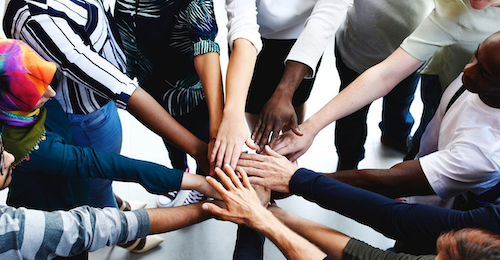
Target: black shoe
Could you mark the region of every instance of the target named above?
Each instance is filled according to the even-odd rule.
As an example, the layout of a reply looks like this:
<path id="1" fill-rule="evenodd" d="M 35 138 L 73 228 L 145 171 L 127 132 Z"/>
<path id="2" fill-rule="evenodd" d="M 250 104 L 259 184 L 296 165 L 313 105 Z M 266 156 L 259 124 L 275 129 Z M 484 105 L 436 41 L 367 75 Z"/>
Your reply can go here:
<path id="1" fill-rule="evenodd" d="M 385 139 L 381 136 L 380 140 L 383 145 L 388 147 L 401 153 L 406 155 L 407 151 L 408 153 L 407 139 L 395 140 L 394 141 L 388 140 Z"/>

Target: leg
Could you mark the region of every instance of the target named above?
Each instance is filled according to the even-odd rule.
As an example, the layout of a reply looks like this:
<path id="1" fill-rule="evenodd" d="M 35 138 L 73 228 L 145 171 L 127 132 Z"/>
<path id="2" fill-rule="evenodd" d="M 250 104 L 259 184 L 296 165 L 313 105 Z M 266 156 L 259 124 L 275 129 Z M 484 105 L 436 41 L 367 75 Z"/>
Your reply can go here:
<path id="1" fill-rule="evenodd" d="M 233 259 L 238 260 L 252 260 L 263 259 L 263 253 L 265 238 L 262 234 L 244 225 L 238 225 L 237 235 L 235 249 L 233 255 Z"/>
<path id="2" fill-rule="evenodd" d="M 122 141 L 122 131 L 121 124 L 115 104 L 111 101 L 100 109 L 92 113 L 84 115 L 69 114 L 68 117 L 70 121 L 73 134 L 73 140 L 75 145 L 83 147 L 90 147 L 100 151 L 116 153 L 120 153 Z M 111 180 L 99 179 L 91 179 L 91 195 L 89 201 L 89 205 L 96 207 L 117 207 L 117 205 L 112 191 Z"/>
<path id="3" fill-rule="evenodd" d="M 413 145 L 417 145 L 420 141 L 421 137 L 427 126 L 430 121 L 434 115 L 439 105 L 442 94 L 441 86 L 438 75 L 427 75 L 423 74 L 421 77 L 421 96 L 423 104 L 423 110 L 421 119 L 420 124 L 417 129 L 413 137 Z"/>
<path id="4" fill-rule="evenodd" d="M 420 78 L 418 73 L 414 72 L 409 76 L 398 84 L 394 89 L 385 96 L 383 100 L 382 119 L 381 123 L 379 125 L 382 131 L 382 140 L 391 144 L 393 148 L 406 154 L 407 150 L 407 140 L 414 123 L 414 119 L 410 112 L 410 107 L 414 98 L 414 94 Z"/>
<path id="5" fill-rule="evenodd" d="M 357 169 L 358 164 L 364 157 L 364 144 L 366 139 L 367 133 L 366 119 L 369 107 L 369 104 L 354 113 L 341 119 L 337 120 L 335 131 L 335 143 L 339 160 L 337 170 Z M 340 92 L 360 75 L 346 66 L 338 50 L 336 48 L 336 62 L 341 82 Z"/>

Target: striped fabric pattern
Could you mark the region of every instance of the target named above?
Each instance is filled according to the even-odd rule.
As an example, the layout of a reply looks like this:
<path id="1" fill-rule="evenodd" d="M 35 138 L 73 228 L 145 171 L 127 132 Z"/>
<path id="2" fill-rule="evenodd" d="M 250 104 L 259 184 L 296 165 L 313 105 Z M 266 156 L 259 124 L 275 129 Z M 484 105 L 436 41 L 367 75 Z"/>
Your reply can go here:
<path id="1" fill-rule="evenodd" d="M 145 237 L 149 230 L 149 220 L 146 210 L 141 210 L 130 212 L 123 212 L 114 208 L 96 209 L 85 206 L 79 207 L 69 211 L 58 211 L 48 212 L 23 208 L 17 209 L 6 206 L 0 206 L 0 259 L 18 260 L 25 259 L 43 260 L 52 259 L 57 256 L 67 257 L 75 255 L 85 251 L 94 251 L 105 246 L 121 244 L 139 237 Z"/>
<path id="2" fill-rule="evenodd" d="M 220 49 L 215 40 L 218 30 L 215 18 L 212 0 L 189 0 L 185 1 L 169 0 L 117 0 L 115 14 L 128 63 L 127 72 L 130 77 L 137 77 L 139 84 L 147 91 L 173 116 L 181 116 L 187 114 L 205 98 L 202 86 L 193 64 L 194 57 L 211 52 L 219 53 Z"/>
<path id="3" fill-rule="evenodd" d="M 57 97 L 66 113 L 83 114 L 91 113 L 112 100 L 114 100 L 119 108 L 125 108 L 128 99 L 137 86 L 125 73 L 126 61 L 112 16 L 109 4 L 102 0 L 12 0 L 6 10 L 3 23 L 6 35 L 10 38 L 23 40 L 45 59 L 56 63 L 58 69 L 57 82 Z"/>

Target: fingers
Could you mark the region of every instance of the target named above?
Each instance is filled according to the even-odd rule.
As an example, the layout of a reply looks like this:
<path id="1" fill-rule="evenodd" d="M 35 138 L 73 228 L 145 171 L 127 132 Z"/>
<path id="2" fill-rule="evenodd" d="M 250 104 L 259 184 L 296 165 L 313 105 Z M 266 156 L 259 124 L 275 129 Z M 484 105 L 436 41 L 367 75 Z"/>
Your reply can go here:
<path id="1" fill-rule="evenodd" d="M 250 136 L 249 139 L 248 137 L 245 143 L 250 149 L 255 150 L 259 149 L 259 146 L 256 144 L 254 142 Z"/>
<path id="2" fill-rule="evenodd" d="M 262 122 L 260 115 L 259 118 L 252 132 L 251 137 L 253 140 L 257 140 L 256 138 L 259 133 L 260 131 L 261 133 L 260 129 L 262 124 Z"/>
<path id="3" fill-rule="evenodd" d="M 224 219 L 225 216 L 227 211 L 226 209 L 222 209 L 222 208 L 214 204 L 209 202 L 205 202 L 202 206 L 202 209 L 207 211 L 216 216 L 218 216 L 223 219 Z"/>
<path id="4" fill-rule="evenodd" d="M 239 168 L 238 166 L 237 171 L 240 173 L 242 181 L 244 187 L 251 189 L 253 189 L 249 181 L 248 176 L 244 169 L 240 167 Z"/>
<path id="5" fill-rule="evenodd" d="M 299 136 L 303 136 L 303 133 L 300 129 L 297 121 L 297 117 L 295 117 L 292 119 L 291 126 L 290 124 L 291 128 L 291 129 L 295 134 Z"/>
<path id="6" fill-rule="evenodd" d="M 223 171 L 219 168 L 216 168 L 215 171 L 221 182 L 227 190 L 224 190 L 224 192 L 228 191 L 229 190 L 233 190 L 236 188 L 233 183 L 230 177 Z M 223 195 L 222 193 L 219 194 Z M 231 169 L 230 169 L 231 171 L 233 170 Z"/>
<path id="7" fill-rule="evenodd" d="M 224 165 L 224 170 L 227 176 L 231 179 L 232 183 L 235 187 L 239 189 L 243 188 L 243 186 L 239 178 L 233 169 L 227 164 Z"/>
<path id="8" fill-rule="evenodd" d="M 272 157 L 279 158 L 283 158 L 284 156 L 280 154 L 275 151 L 268 145 L 266 145 L 264 149 L 266 150 L 264 150 L 266 154 Z"/>
<path id="9" fill-rule="evenodd" d="M 207 176 L 206 179 L 207 182 L 213 187 L 216 192 L 220 194 L 221 197 L 224 197 L 227 191 L 225 187 L 223 185 L 213 178 L 209 176 Z M 216 170 L 218 169 L 217 167 Z"/>

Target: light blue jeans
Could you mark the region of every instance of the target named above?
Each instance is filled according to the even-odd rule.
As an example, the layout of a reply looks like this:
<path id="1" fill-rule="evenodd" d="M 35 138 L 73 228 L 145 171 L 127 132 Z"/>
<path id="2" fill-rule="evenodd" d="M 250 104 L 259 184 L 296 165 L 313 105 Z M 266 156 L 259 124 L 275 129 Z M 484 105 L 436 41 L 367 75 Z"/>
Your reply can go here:
<path id="1" fill-rule="evenodd" d="M 73 134 L 73 140 L 75 145 L 82 147 L 90 147 L 98 151 L 116 153 L 120 153 L 122 142 L 122 128 L 117 109 L 113 101 L 110 102 L 96 111 L 85 115 L 77 114 L 68 114 Z M 91 179 L 91 192 L 88 205 L 101 208 L 106 207 L 117 207 L 112 188 L 112 181 L 107 179 Z"/>

